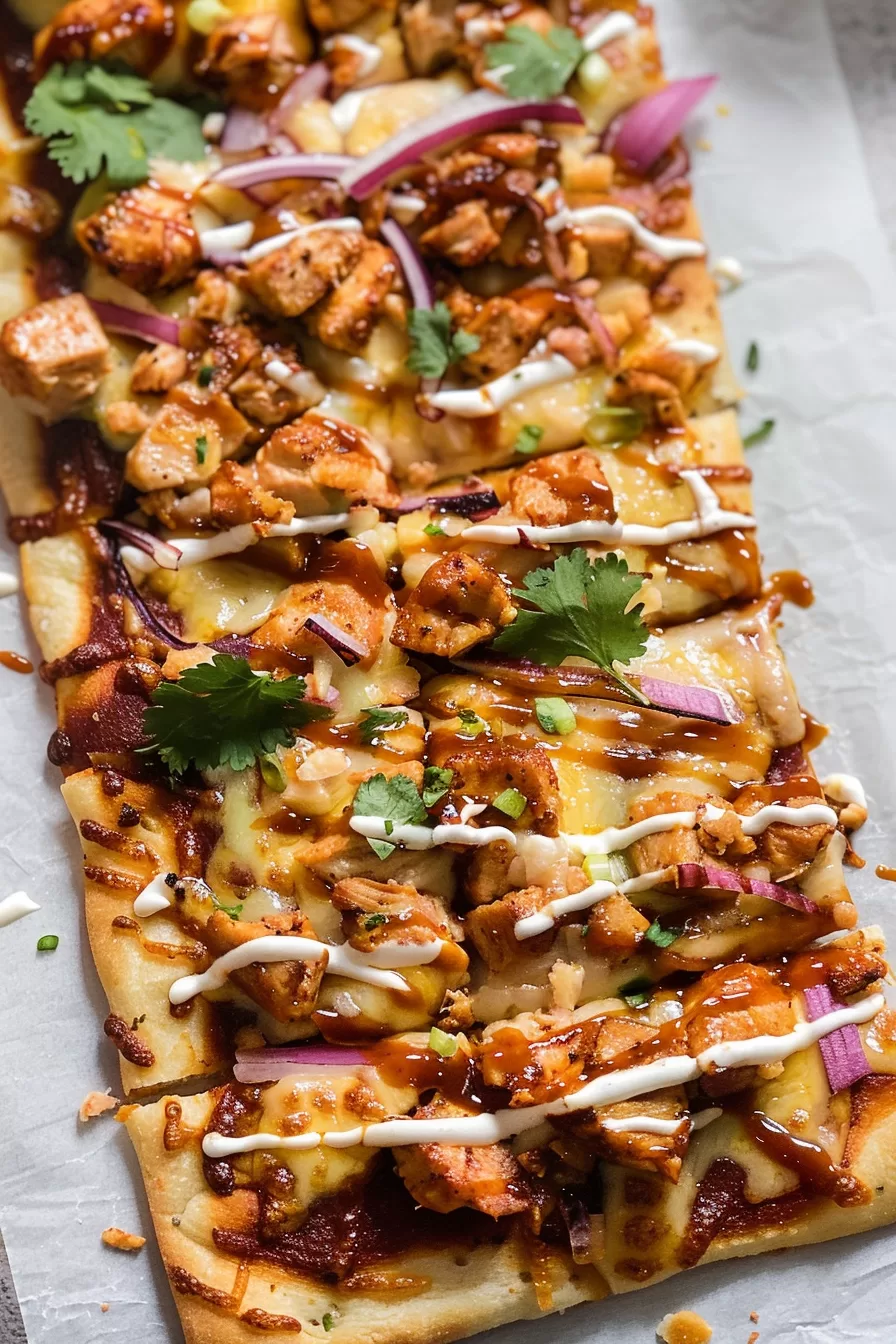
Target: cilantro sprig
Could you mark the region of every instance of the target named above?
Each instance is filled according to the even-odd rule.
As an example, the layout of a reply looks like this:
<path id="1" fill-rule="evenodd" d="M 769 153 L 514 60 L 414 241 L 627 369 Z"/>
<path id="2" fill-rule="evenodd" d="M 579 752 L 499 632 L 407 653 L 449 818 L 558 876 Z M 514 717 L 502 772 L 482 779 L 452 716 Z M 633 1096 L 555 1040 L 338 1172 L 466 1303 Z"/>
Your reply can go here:
<path id="1" fill-rule="evenodd" d="M 408 721 L 409 716 L 406 710 L 400 708 L 382 707 L 368 707 L 361 710 L 362 718 L 359 731 L 361 740 L 365 745 L 373 745 L 387 732 L 395 730 L 405 725 Z"/>
<path id="2" fill-rule="evenodd" d="M 147 179 L 150 157 L 160 154 L 177 161 L 201 160 L 206 150 L 199 113 L 167 98 L 157 97 L 148 81 L 124 68 L 77 61 L 67 65 L 55 63 L 35 88 L 24 110 L 25 125 L 34 134 L 47 138 L 49 157 L 58 164 L 64 176 L 79 184 L 97 178 L 105 170 L 112 187 L 132 186 Z"/>
<path id="3" fill-rule="evenodd" d="M 576 548 L 550 566 L 537 569 L 524 576 L 523 587 L 514 591 L 515 596 L 530 603 L 536 610 L 519 609 L 516 618 L 494 639 L 494 649 L 549 666 L 556 666 L 569 656 L 581 657 L 598 665 L 631 695 L 640 698 L 618 670 L 645 652 L 648 633 L 642 618 L 640 602 L 628 607 L 641 586 L 642 578 L 629 572 L 626 561 L 613 553 L 590 560 L 583 548 Z"/>
<path id="4" fill-rule="evenodd" d="M 408 776 L 399 774 L 389 777 L 380 772 L 363 781 L 356 792 L 353 803 L 353 815 L 359 817 L 375 817 L 384 821 L 387 835 L 391 833 L 396 825 L 421 825 L 427 821 L 428 815 L 423 799 L 415 784 Z M 384 860 L 395 850 L 396 845 L 390 841 L 367 837 L 368 843 L 379 859 Z"/>
<path id="5" fill-rule="evenodd" d="M 157 752 L 166 766 L 175 774 L 181 774 L 192 764 L 201 770 L 227 765 L 238 772 L 282 746 L 292 746 L 295 730 L 312 721 L 330 716 L 326 707 L 304 701 L 306 689 L 304 679 L 292 675 L 275 681 L 270 673 L 256 673 L 245 659 L 226 654 L 216 654 L 212 662 L 185 669 L 175 682 L 162 682 L 152 694 L 152 703 L 144 713 L 144 729 L 151 742 L 143 750 Z"/>
<path id="6" fill-rule="evenodd" d="M 423 377 L 440 379 L 450 366 L 479 349 L 480 341 L 476 335 L 463 331 L 452 331 L 452 315 L 446 304 L 439 300 L 432 309 L 414 308 L 410 310 L 407 321 L 411 350 L 406 362 L 409 370 Z"/>
<path id="7" fill-rule="evenodd" d="M 500 86 L 511 96 L 547 99 L 561 94 L 585 53 L 582 43 L 570 28 L 554 25 L 544 37 L 524 24 L 511 24 L 505 30 L 504 41 L 486 44 L 485 50 L 488 68 L 499 73 Z"/>

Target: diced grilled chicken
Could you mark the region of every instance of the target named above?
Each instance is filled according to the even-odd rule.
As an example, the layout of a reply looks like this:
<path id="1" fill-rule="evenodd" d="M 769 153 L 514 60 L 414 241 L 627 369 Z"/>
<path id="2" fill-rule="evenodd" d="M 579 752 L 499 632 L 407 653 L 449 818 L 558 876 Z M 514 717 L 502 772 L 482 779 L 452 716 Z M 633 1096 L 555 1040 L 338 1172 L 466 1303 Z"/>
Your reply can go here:
<path id="1" fill-rule="evenodd" d="M 372 14 L 376 14 L 385 17 L 394 12 L 397 6 L 397 0 L 309 0 L 306 7 L 309 19 L 318 31 L 325 34 L 346 30 Z"/>
<path id="2" fill-rule="evenodd" d="M 618 1058 L 621 1066 L 626 1062 L 619 1057 L 656 1037 L 657 1028 L 623 1017 L 589 1018 L 557 1033 L 538 1019 L 529 1017 L 486 1030 L 479 1062 L 487 1085 L 505 1088 L 513 1092 L 513 1105 L 534 1105 L 560 1093 L 580 1087 L 582 1073 L 612 1065 Z M 525 1050 L 517 1048 L 526 1040 L 528 1044 Z"/>
<path id="3" fill-rule="evenodd" d="M 779 986 L 765 967 L 744 963 L 723 966 L 704 975 L 687 993 L 684 1001 L 686 1011 L 694 1010 L 687 1027 L 688 1051 L 695 1056 L 715 1045 L 767 1035 L 772 1036 L 784 1035 L 794 1028 L 794 1015 L 789 994 Z M 709 1095 L 718 1096 L 747 1088 L 756 1078 L 755 1066 L 711 1069 L 702 1079 L 703 1090 Z"/>
<path id="4" fill-rule="evenodd" d="M 394 881 L 383 883 L 360 877 L 353 877 L 338 881 L 331 894 L 331 901 L 342 914 L 342 929 L 351 945 L 361 952 L 372 951 L 384 941 L 402 943 L 424 943 L 436 938 L 457 942 L 462 936 L 462 927 L 436 897 L 418 891 L 414 886 Z"/>
<path id="5" fill-rule="evenodd" d="M 169 391 L 186 376 L 188 365 L 187 351 L 166 343 L 160 343 L 148 349 L 140 352 L 134 362 L 131 374 L 131 391 L 138 394 L 160 394 Z"/>
<path id="6" fill-rule="evenodd" d="M 245 323 L 237 322 L 228 325 L 217 324 L 209 334 L 209 347 L 202 357 L 201 367 L 211 367 L 210 387 L 217 391 L 226 391 L 242 413 L 267 430 L 294 419 L 323 398 L 325 390 L 313 374 L 302 366 L 294 346 L 260 329 L 254 329 Z M 291 376 L 289 387 L 268 375 L 267 365 L 274 363 L 285 365 Z"/>
<path id="7" fill-rule="evenodd" d="M 589 275 L 605 280 L 618 275 L 624 270 L 632 250 L 632 233 L 627 227 L 613 225 L 586 226 L 580 230 L 581 242 L 587 250 L 589 259 Z"/>
<path id="8" fill-rule="evenodd" d="M 446 218 L 423 233 L 419 241 L 424 250 L 443 257 L 454 265 L 465 267 L 480 265 L 500 243 L 502 237 L 492 224 L 486 202 L 479 200 L 469 200 L 456 207 Z"/>
<path id="9" fill-rule="evenodd" d="M 410 69 L 417 75 L 430 75 L 450 64 L 455 58 L 457 46 L 461 39 L 461 31 L 456 14 L 456 0 L 416 0 L 404 9 L 401 16 L 401 32 Z"/>
<path id="10" fill-rule="evenodd" d="M 194 281 L 193 292 L 189 302 L 190 314 L 198 320 L 220 323 L 233 323 L 248 300 L 243 291 L 217 271 L 209 269 L 199 271 Z"/>
<path id="11" fill-rule="evenodd" d="M 358 232 L 333 229 L 323 229 L 310 234 L 301 235 L 251 264 L 246 275 L 246 286 L 269 312 L 282 317 L 300 317 L 348 276 L 361 257 L 365 244 L 364 236 Z"/>
<path id="12" fill-rule="evenodd" d="M 533 1194 L 528 1177 L 506 1144 L 477 1147 L 467 1147 L 430 1143 L 394 1148 L 397 1172 L 418 1204 L 444 1214 L 466 1206 L 496 1219 L 523 1212 L 533 1204 Z M 430 1119 L 469 1114 L 460 1107 L 439 1097 L 416 1109 L 412 1118 Z"/>
<path id="13" fill-rule="evenodd" d="M 636 872 L 640 874 L 657 871 L 671 865 L 686 863 L 703 863 L 707 856 L 696 830 L 687 827 L 648 836 L 634 843 L 630 851 Z M 708 802 L 723 807 L 721 799 L 703 794 L 694 794 L 676 791 L 669 791 L 641 796 L 633 801 L 629 814 L 629 823 L 635 823 L 650 817 L 676 812 L 696 812 Z"/>
<path id="14" fill-rule="evenodd" d="M 686 414 L 679 390 L 674 382 L 656 373 L 634 368 L 626 368 L 614 374 L 607 387 L 606 398 L 607 404 L 613 406 L 631 406 L 641 411 L 651 425 L 658 425 L 669 428 L 679 428 L 686 423 Z"/>
<path id="15" fill-rule="evenodd" d="M 313 1012 L 325 970 L 325 961 L 320 961 L 269 962 L 254 964 L 231 973 L 232 981 L 278 1021 L 289 1022 L 306 1018 Z M 250 923 L 234 920 L 223 911 L 216 911 L 202 929 L 201 938 L 217 957 L 257 937 L 274 935 L 316 937 L 308 920 L 298 911 L 269 915 L 258 921 Z"/>
<path id="16" fill-rule="evenodd" d="M 499 972 L 505 970 L 522 956 L 536 956 L 547 950 L 553 941 L 554 930 L 523 941 L 517 938 L 514 931 L 517 921 L 538 911 L 551 898 L 543 888 L 534 886 L 510 892 L 499 900 L 475 906 L 466 916 L 465 925 L 468 936 L 490 971 Z"/>
<path id="17" fill-rule="evenodd" d="M 754 845 L 756 858 L 768 866 L 772 881 L 803 872 L 831 838 L 833 827 L 822 823 L 808 826 L 774 823 L 757 837 Z M 760 788 L 755 790 L 743 789 L 737 800 L 737 811 L 750 815 L 764 806 Z M 797 808 L 819 803 L 819 797 L 813 794 L 788 798 L 787 806 Z"/>
<path id="18" fill-rule="evenodd" d="M 127 454 L 126 479 L 140 491 L 151 491 L 169 488 L 193 488 L 209 481 L 223 460 L 236 454 L 249 432 L 249 425 L 225 395 L 204 390 L 185 382 L 172 390 L 140 438 Z"/>
<path id="19" fill-rule="evenodd" d="M 109 340 L 83 294 L 74 294 L 45 301 L 7 321 L 0 335 L 0 381 L 12 396 L 22 399 L 34 413 L 49 421 L 61 418 L 93 394 L 109 365 Z"/>
<path id="20" fill-rule="evenodd" d="M 259 486 L 250 466 L 228 461 L 221 465 L 209 482 L 210 505 L 209 514 L 211 521 L 221 530 L 249 523 L 286 523 L 294 516 L 294 507 Z"/>
<path id="21" fill-rule="evenodd" d="M 624 958 L 632 953 L 641 943 L 651 921 L 644 917 L 621 892 L 617 892 L 592 906 L 588 920 L 585 946 L 591 954 L 608 956 L 612 960 Z"/>
<path id="22" fill-rule="evenodd" d="M 358 260 L 349 273 L 328 297 L 308 314 L 309 329 L 327 346 L 351 354 L 359 354 L 370 338 L 375 322 L 382 312 L 386 300 L 396 281 L 398 270 L 394 255 L 389 248 L 374 240 L 365 240 Z"/>
<path id="23" fill-rule="evenodd" d="M 34 38 L 34 51 L 38 68 L 42 70 L 56 61 L 120 61 L 141 72 L 149 72 L 163 57 L 174 34 L 173 5 L 159 0 L 70 0 Z"/>
<path id="24" fill-rule="evenodd" d="M 228 100 L 260 110 L 267 110 L 292 80 L 299 64 L 299 56 L 287 25 L 275 8 L 268 12 L 245 14 L 217 25 L 205 40 L 201 57 L 194 67 L 195 75 L 225 92 Z"/>
<path id="25" fill-rule="evenodd" d="M 181 194 L 146 185 L 122 192 L 113 198 L 97 212 L 80 221 L 74 228 L 77 240 L 88 256 L 114 276 L 143 293 L 174 287 L 187 279 L 196 269 L 201 255 L 198 237 L 191 221 L 188 203 Z"/>
<path id="26" fill-rule="evenodd" d="M 387 508 L 396 502 L 399 493 L 363 431 L 337 421 L 317 416 L 307 416 L 276 431 L 258 453 L 252 466 L 260 486 L 281 498 L 293 502 L 300 514 L 332 511 L 334 496 L 351 504 L 367 503 Z"/>
<path id="27" fill-rule="evenodd" d="M 382 641 L 385 616 L 393 601 L 391 592 L 379 576 L 366 548 L 349 541 L 323 543 L 316 576 L 292 585 L 280 601 L 270 617 L 252 636 L 258 644 L 286 649 L 296 654 L 313 657 L 324 652 L 328 646 L 319 637 L 304 627 L 310 616 L 324 616 L 366 649 L 365 663 L 372 661 Z"/>
<path id="28" fill-rule="evenodd" d="M 493 297 L 478 306 L 462 291 L 453 291 L 446 300 L 459 327 L 480 340 L 478 349 L 465 357 L 461 364 L 463 371 L 480 381 L 487 381 L 514 369 L 537 341 L 544 320 L 542 312 L 524 305 L 509 297 Z"/>
<path id="29" fill-rule="evenodd" d="M 54 196 L 47 190 L 35 186 L 6 182 L 0 184 L 0 228 L 10 228 L 27 237 L 41 239 L 50 237 L 58 228 L 62 218 L 62 211 Z"/>
<path id="30" fill-rule="evenodd" d="M 613 522 L 616 518 L 613 495 L 599 462 L 594 454 L 585 450 L 576 450 L 569 452 L 552 454 L 538 459 L 512 475 L 510 482 L 510 504 L 514 516 L 539 526 L 561 525 L 589 519 Z"/>
<path id="31" fill-rule="evenodd" d="M 558 1127 L 582 1140 L 603 1158 L 629 1168 L 656 1171 L 673 1181 L 677 1181 L 688 1145 L 690 1130 L 687 1100 L 683 1088 L 671 1088 L 658 1091 L 642 1098 L 613 1104 L 572 1114 L 557 1121 Z M 679 1122 L 679 1128 L 672 1134 L 659 1134 L 636 1129 L 619 1130 L 606 1127 L 605 1121 L 636 1121 L 639 1117 Z"/>
<path id="32" fill-rule="evenodd" d="M 391 638 L 397 646 L 436 656 L 453 657 L 473 645 L 491 637 L 515 618 L 515 611 L 507 585 L 496 571 L 462 552 L 453 552 L 440 558 L 428 569 L 399 612 Z"/>

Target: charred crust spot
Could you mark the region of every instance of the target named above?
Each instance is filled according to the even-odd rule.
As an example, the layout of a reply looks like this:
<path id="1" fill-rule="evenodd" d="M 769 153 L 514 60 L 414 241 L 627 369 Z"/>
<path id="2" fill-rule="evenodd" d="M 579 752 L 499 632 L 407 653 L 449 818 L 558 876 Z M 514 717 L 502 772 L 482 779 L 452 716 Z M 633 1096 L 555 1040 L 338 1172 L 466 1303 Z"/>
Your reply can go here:
<path id="1" fill-rule="evenodd" d="M 154 1054 L 147 1044 L 126 1023 L 123 1019 L 114 1014 L 110 1014 L 105 1021 L 103 1028 L 105 1034 L 116 1046 L 123 1058 L 135 1066 L 142 1068 L 152 1067 L 155 1062 Z"/>
<path id="2" fill-rule="evenodd" d="M 188 1296 L 195 1296 L 212 1305 L 224 1309 L 233 1310 L 233 1300 L 231 1294 L 212 1287 L 202 1282 L 180 1266 L 168 1263 L 166 1269 L 172 1285 L 178 1293 Z"/>
<path id="3" fill-rule="evenodd" d="M 68 735 L 61 730 L 57 729 L 51 735 L 49 739 L 46 752 L 49 761 L 53 766 L 62 767 L 71 759 L 73 751 L 73 745 Z"/>
<path id="4" fill-rule="evenodd" d="M 137 826 L 141 820 L 140 812 L 130 804 L 124 803 L 121 808 L 118 817 L 118 826 L 126 828 Z"/>
<path id="5" fill-rule="evenodd" d="M 239 1319 L 246 1324 L 259 1330 L 268 1331 L 288 1330 L 298 1334 L 302 1329 L 301 1323 L 292 1316 L 273 1314 L 258 1308 L 253 1308 L 241 1314 Z"/>

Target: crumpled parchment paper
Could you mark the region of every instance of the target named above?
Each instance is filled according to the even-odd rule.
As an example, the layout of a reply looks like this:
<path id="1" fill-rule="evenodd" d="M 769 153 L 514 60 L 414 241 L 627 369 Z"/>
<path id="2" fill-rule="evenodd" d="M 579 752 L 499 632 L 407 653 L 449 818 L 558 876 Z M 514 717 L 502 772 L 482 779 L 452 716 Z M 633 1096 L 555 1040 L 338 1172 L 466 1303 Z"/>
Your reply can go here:
<path id="1" fill-rule="evenodd" d="M 896 278 L 873 204 L 854 123 L 820 0 L 657 0 L 658 20 L 671 76 L 718 71 L 722 80 L 689 133 L 694 152 L 698 200 L 713 255 L 735 255 L 745 266 L 748 284 L 722 301 L 734 363 L 741 370 L 749 341 L 760 343 L 760 371 L 746 375 L 745 432 L 769 415 L 777 421 L 774 435 L 750 454 L 766 569 L 801 568 L 816 584 L 817 601 L 810 611 L 787 608 L 784 641 L 806 707 L 833 730 L 816 757 L 820 767 L 857 772 L 866 784 L 873 810 L 858 844 L 869 865 L 852 879 L 864 923 L 882 923 L 896 948 L 896 888 L 873 877 L 875 863 L 896 863 L 893 762 L 896 757 L 896 623 L 894 617 L 896 462 Z M 0 1217 L 31 1344 L 164 1344 L 182 1339 L 152 1235 L 137 1167 L 124 1132 L 109 1115 L 79 1126 L 76 1110 L 87 1091 L 116 1085 L 116 1060 L 100 1029 L 106 1009 L 81 927 L 80 849 L 58 794 L 58 772 L 45 761 L 44 746 L 54 724 L 50 693 L 36 679 L 0 670 L 0 896 L 24 886 L 42 911 L 0 932 Z M 697 1270 L 632 1295 L 493 1333 L 492 1344 L 579 1343 L 600 1337 L 618 1344 L 648 1344 L 662 1315 L 686 1306 L 699 1310 L 715 1328 L 718 1344 L 744 1344 L 755 1327 L 763 1344 L 877 1344 L 896 1327 L 896 1235 L 896 1228 L 812 1248 Z M 0 602 L 0 647 L 35 653 L 15 597 Z M 111 1223 L 149 1236 L 150 1244 L 136 1257 L 102 1247 L 100 1234 Z M 60 935 L 57 952 L 37 954 L 35 943 L 43 932 Z M 7 543 L 6 569 L 16 564 Z"/>

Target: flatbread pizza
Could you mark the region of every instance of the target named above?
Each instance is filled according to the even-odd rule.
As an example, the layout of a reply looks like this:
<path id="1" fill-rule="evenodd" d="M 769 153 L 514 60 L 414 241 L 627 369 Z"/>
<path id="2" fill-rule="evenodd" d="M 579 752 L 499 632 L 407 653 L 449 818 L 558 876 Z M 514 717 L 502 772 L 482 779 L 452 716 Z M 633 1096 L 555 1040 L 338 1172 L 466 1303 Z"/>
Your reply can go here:
<path id="1" fill-rule="evenodd" d="M 35 635 L 59 721 L 47 749 L 83 847 L 85 925 L 109 1012 L 98 1026 L 120 1057 L 124 1120 L 140 1162 L 157 1239 L 189 1344 L 330 1337 L 339 1344 L 445 1341 L 637 1288 L 705 1262 L 824 1240 L 893 1221 L 896 1037 L 882 933 L 861 925 L 847 882 L 867 804 L 857 779 L 818 776 L 811 759 L 820 731 L 802 708 L 776 637 L 786 584 L 764 580 L 732 372 L 679 131 L 711 80 L 666 80 L 647 6 L 375 0 L 74 1 L 6 12 L 12 46 L 0 123 L 8 174 L 0 239 L 0 473 Z"/>

